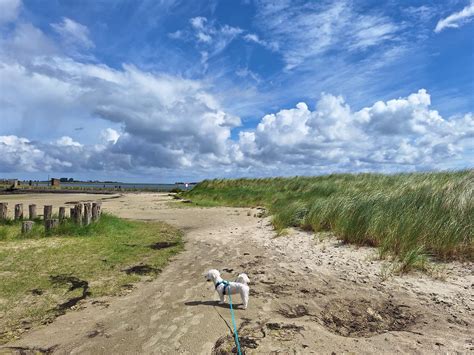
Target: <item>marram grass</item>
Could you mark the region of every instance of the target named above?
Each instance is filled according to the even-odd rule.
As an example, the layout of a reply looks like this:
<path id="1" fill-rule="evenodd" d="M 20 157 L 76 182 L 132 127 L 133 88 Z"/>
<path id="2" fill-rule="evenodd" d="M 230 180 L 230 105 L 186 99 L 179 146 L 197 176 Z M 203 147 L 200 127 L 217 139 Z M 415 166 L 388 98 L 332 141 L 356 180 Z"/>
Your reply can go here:
<path id="1" fill-rule="evenodd" d="M 404 263 L 412 264 L 419 261 L 421 257 L 431 257 L 444 260 L 456 259 L 473 261 L 474 190 L 474 170 L 454 172 L 400 174 L 394 175 L 370 174 L 337 174 L 315 177 L 273 178 L 258 179 L 212 180 L 203 181 L 185 195 L 196 203 L 202 205 L 226 205 L 248 207 L 260 205 L 266 206 L 272 215 L 275 228 L 279 230 L 292 226 L 315 231 L 333 231 L 336 236 L 349 243 L 379 247 L 382 255 L 394 255 Z"/>

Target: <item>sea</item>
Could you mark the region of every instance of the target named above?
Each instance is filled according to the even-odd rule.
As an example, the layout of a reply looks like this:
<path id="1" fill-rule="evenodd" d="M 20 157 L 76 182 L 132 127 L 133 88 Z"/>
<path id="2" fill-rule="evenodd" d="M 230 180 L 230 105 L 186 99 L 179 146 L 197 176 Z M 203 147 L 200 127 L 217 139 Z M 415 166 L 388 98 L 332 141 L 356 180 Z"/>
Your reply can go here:
<path id="1" fill-rule="evenodd" d="M 79 188 L 89 188 L 94 189 L 98 188 L 111 189 L 134 190 L 142 190 L 165 191 L 170 191 L 174 189 L 189 190 L 196 185 L 195 183 L 191 183 L 186 187 L 186 183 L 163 184 L 165 183 L 133 183 L 111 182 L 61 182 L 59 187 L 72 188 L 76 187 Z M 48 181 L 33 181 L 31 186 L 46 187 L 51 186 L 51 183 Z M 22 181 L 21 184 L 28 185 L 30 181 Z"/>

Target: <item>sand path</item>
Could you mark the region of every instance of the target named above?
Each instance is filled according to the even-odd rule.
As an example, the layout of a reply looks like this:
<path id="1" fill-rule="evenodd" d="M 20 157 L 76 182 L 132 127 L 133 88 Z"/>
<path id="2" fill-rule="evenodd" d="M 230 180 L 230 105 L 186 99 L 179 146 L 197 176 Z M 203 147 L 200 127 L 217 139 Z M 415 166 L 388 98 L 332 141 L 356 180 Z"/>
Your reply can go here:
<path id="1" fill-rule="evenodd" d="M 252 282 L 249 309 L 236 311 L 237 322 L 240 328 L 241 341 L 247 353 L 327 353 L 354 352 L 358 353 L 403 352 L 431 353 L 453 351 L 474 352 L 472 325 L 474 305 L 473 288 L 474 280 L 472 264 L 450 263 L 442 270 L 443 280 L 436 280 L 426 275 L 390 276 L 385 271 L 387 264 L 375 259 L 375 250 L 342 245 L 329 236 L 293 231 L 287 236 L 276 238 L 267 219 L 254 217 L 256 210 L 228 208 L 173 208 L 166 194 L 147 193 L 118 196 L 61 195 L 2 196 L 1 199 L 27 203 L 35 200 L 39 205 L 44 201 L 57 205 L 75 201 L 104 198 L 103 209 L 126 218 L 165 221 L 185 231 L 186 247 L 154 281 L 140 283 L 129 293 L 124 296 L 85 301 L 82 308 L 57 318 L 53 323 L 27 333 L 22 339 L 3 348 L 0 352 L 11 352 L 14 347 L 20 354 L 34 350 L 47 351 L 59 354 L 98 354 L 163 353 L 208 354 L 214 351 L 224 353 L 234 345 L 228 327 L 231 323 L 229 309 L 216 303 L 217 296 L 212 286 L 204 281 L 203 273 L 210 268 L 219 268 L 226 279 L 233 279 L 239 272 L 246 271 Z"/>

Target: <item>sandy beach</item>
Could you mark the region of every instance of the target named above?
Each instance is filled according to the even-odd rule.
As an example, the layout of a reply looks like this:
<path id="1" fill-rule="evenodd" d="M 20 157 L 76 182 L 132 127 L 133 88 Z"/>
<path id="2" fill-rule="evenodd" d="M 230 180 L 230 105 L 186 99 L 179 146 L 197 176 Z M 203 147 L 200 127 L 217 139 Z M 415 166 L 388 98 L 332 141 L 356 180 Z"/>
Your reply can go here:
<path id="1" fill-rule="evenodd" d="M 131 193 L 120 195 L 54 194 L 2 195 L 0 200 L 11 203 L 37 203 L 39 212 L 44 204 L 52 204 L 55 208 L 79 201 L 103 201 L 103 211 L 131 219 L 164 221 L 184 231 L 186 247 L 153 281 L 139 283 L 125 296 L 83 300 L 79 308 L 57 318 L 53 323 L 31 330 L 19 340 L 0 348 L 0 353 L 29 353 L 82 354 L 169 353 L 192 354 L 227 353 L 234 346 L 230 331 L 231 319 L 228 307 L 216 304 L 217 296 L 212 285 L 204 280 L 204 272 L 212 267 L 221 270 L 225 279 L 232 280 L 241 272 L 247 272 L 251 281 L 251 295 L 248 310 L 236 309 L 236 315 L 241 343 L 247 354 L 258 353 L 441 353 L 452 352 L 469 353 L 474 351 L 472 328 L 474 305 L 474 269 L 472 264 L 455 262 L 441 265 L 431 274 L 413 273 L 401 276 L 391 274 L 389 262 L 378 259 L 376 249 L 341 244 L 329 233 L 314 234 L 292 229 L 288 235 L 277 237 L 268 218 L 258 218 L 259 210 L 239 208 L 195 208 L 178 202 L 166 194 L 154 193 Z"/>

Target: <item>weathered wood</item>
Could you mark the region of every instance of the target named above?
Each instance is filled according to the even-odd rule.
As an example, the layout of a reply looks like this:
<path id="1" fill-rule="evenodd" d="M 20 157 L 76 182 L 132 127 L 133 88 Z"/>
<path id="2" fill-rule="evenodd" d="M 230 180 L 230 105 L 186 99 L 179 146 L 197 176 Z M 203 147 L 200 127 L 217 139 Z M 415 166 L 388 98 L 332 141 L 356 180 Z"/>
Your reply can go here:
<path id="1" fill-rule="evenodd" d="M 92 219 L 93 221 L 97 221 L 100 217 L 101 213 L 101 203 L 99 202 L 94 202 L 92 205 Z"/>
<path id="2" fill-rule="evenodd" d="M 52 205 L 45 205 L 44 208 L 43 218 L 45 221 L 51 219 L 52 217 L 52 212 L 53 208 Z"/>
<path id="3" fill-rule="evenodd" d="M 92 214 L 91 203 L 84 203 L 84 207 L 83 224 L 85 225 L 89 225 L 91 222 Z"/>
<path id="4" fill-rule="evenodd" d="M 83 212 L 83 205 L 80 203 L 79 203 L 75 205 L 74 217 L 75 216 L 74 220 L 76 224 L 80 225 L 82 224 Z"/>
<path id="5" fill-rule="evenodd" d="M 28 233 L 32 230 L 34 223 L 33 221 L 23 221 L 22 224 L 22 230 L 21 228 L 22 234 Z"/>
<path id="6" fill-rule="evenodd" d="M 1 203 L 0 204 L 0 220 L 6 220 L 8 216 L 8 204 L 9 203 L 3 202 Z"/>
<path id="7" fill-rule="evenodd" d="M 22 220 L 23 218 L 23 204 L 16 204 L 15 207 L 14 216 L 15 220 Z"/>
<path id="8" fill-rule="evenodd" d="M 70 216 L 71 220 L 73 220 L 74 222 L 75 218 L 75 208 L 70 208 Z"/>
<path id="9" fill-rule="evenodd" d="M 30 204 L 29 207 L 29 219 L 32 220 L 36 219 L 37 217 L 37 215 L 36 204 Z"/>
<path id="10" fill-rule="evenodd" d="M 50 232 L 51 231 L 59 225 L 59 220 L 57 219 L 48 219 L 46 220 L 45 221 L 45 228 L 46 232 Z"/>
<path id="11" fill-rule="evenodd" d="M 66 219 L 66 208 L 64 207 L 59 207 L 59 220 L 61 223 L 65 221 Z"/>
<path id="12" fill-rule="evenodd" d="M 93 221 L 97 221 L 99 218 L 99 214 L 98 207 L 97 203 L 93 203 L 92 206 L 92 219 Z"/>

